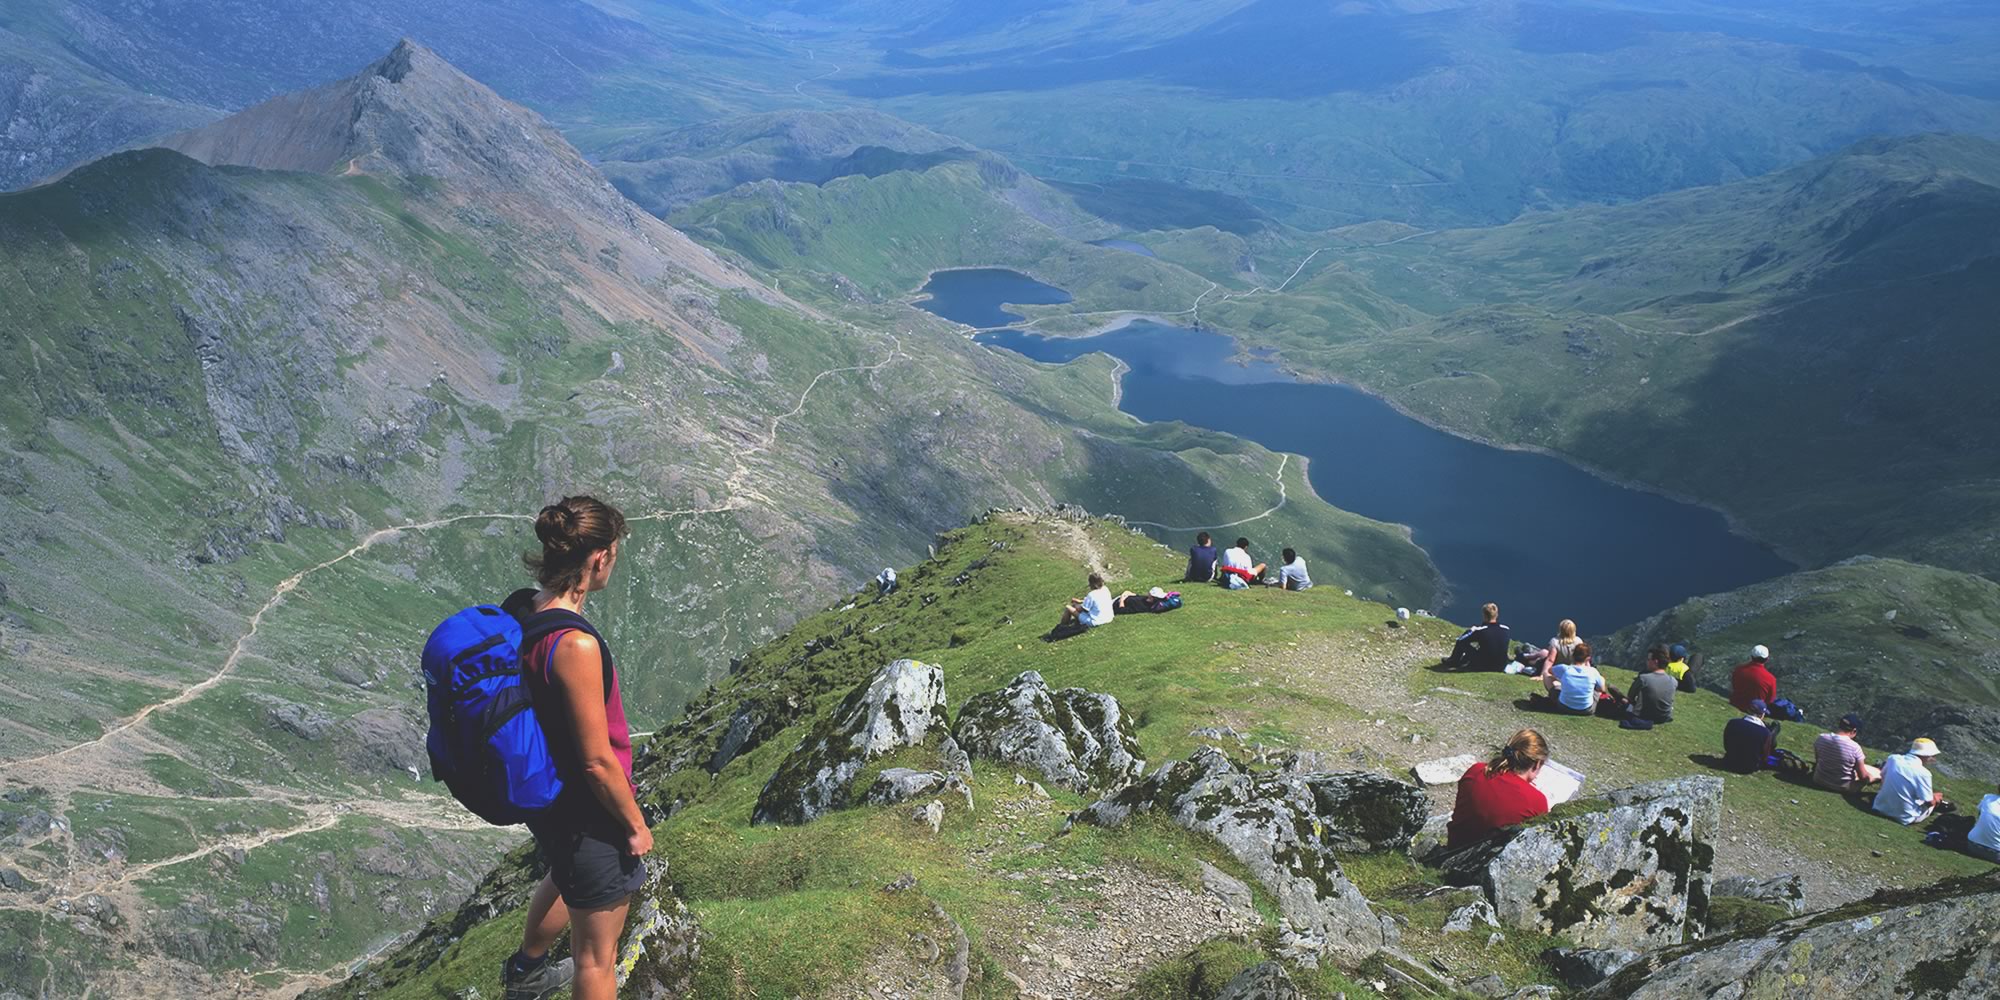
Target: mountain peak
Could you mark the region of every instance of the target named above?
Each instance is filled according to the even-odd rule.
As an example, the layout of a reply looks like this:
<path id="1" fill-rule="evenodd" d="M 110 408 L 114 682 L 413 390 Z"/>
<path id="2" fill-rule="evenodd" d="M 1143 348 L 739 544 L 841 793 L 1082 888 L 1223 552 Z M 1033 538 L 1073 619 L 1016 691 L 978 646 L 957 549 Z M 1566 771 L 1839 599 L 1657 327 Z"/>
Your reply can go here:
<path id="1" fill-rule="evenodd" d="M 304 172 L 438 178 L 455 188 L 493 193 L 530 193 L 554 207 L 585 207 L 605 218 L 630 218 L 631 208 L 567 141 L 535 112 L 508 101 L 420 43 L 405 38 L 380 59 L 353 76 L 325 86 L 277 97 L 207 126 L 173 136 L 160 144 L 212 165 Z"/>
<path id="2" fill-rule="evenodd" d="M 367 73 L 399 83 L 421 64 L 439 63 L 449 67 L 448 63 L 427 48 L 407 37 L 400 40 L 394 48 L 382 59 L 368 68 Z"/>

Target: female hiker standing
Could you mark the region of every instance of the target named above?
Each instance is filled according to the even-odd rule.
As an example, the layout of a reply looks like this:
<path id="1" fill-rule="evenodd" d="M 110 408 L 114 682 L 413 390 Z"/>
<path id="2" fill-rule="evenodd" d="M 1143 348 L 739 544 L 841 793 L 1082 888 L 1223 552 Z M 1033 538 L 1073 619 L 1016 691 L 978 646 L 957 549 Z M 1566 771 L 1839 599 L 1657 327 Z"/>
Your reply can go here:
<path id="1" fill-rule="evenodd" d="M 505 961 L 502 978 L 506 1000 L 541 1000 L 574 981 L 574 1000 L 612 1000 L 615 993 L 615 956 L 631 895 L 644 884 L 653 837 L 635 798 L 631 742 L 612 655 L 605 640 L 580 613 L 588 595 L 608 585 L 627 526 L 620 511 L 590 496 L 572 496 L 542 509 L 534 525 L 543 550 L 523 557 L 541 588 L 516 591 L 501 606 L 522 622 L 521 667 L 564 787 L 555 804 L 528 825 L 550 870 L 533 895 L 520 950 Z M 571 928 L 571 960 L 551 963 L 548 952 L 566 924 Z"/>

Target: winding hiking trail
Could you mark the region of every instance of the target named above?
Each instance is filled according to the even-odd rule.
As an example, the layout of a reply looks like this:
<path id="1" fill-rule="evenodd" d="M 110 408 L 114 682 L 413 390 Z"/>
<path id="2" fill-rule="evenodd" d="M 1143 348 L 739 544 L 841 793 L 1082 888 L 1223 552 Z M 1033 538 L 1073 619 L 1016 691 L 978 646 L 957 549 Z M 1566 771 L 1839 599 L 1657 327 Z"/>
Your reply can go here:
<path id="1" fill-rule="evenodd" d="M 254 798 L 281 804 L 301 814 L 297 822 L 247 835 L 223 836 L 164 859 L 133 865 L 85 862 L 69 817 L 74 805 L 69 795 L 76 790 L 107 791 L 149 780 L 140 772 L 107 763 L 102 766 L 87 765 L 51 790 L 50 814 L 61 822 L 1 860 L 51 887 L 48 897 L 30 903 L 0 902 L 0 910 L 31 911 L 44 923 L 84 896 L 112 894 L 131 907 L 139 904 L 133 884 L 159 871 L 232 850 L 251 851 L 292 838 L 324 832 L 348 818 L 371 819 L 405 829 L 453 832 L 486 829 L 485 825 L 469 819 L 461 823 L 439 822 L 434 799 L 426 796 L 414 801 L 379 799 L 328 802 L 301 792 L 244 778 L 232 778 L 246 790 L 235 802 Z M 169 696 L 145 706 L 93 738 L 29 757 L 0 761 L 0 775 L 59 762 L 66 768 L 76 766 L 72 755 L 125 739 L 143 742 L 142 728 L 159 714 L 193 702 L 231 678 L 250 651 L 265 622 L 310 579 L 409 534 L 473 522 L 532 521 L 531 514 L 480 511 L 374 529 L 345 551 L 285 577 L 253 612 L 216 670 Z M 775 447 L 785 423 L 803 413 L 814 393 L 827 379 L 846 374 L 875 372 L 912 358 L 892 334 L 890 351 L 880 361 L 828 369 L 813 375 L 790 410 L 771 416 L 761 436 L 733 451 L 734 469 L 727 478 L 728 499 L 708 506 L 650 511 L 627 518 L 636 523 L 725 514 L 754 504 L 778 505 L 752 485 L 759 474 L 750 459 Z M 23 851 L 46 846 L 60 847 L 59 871 L 26 861 Z M 333 971 L 290 976 L 293 983 L 330 982 L 339 969 L 353 967 L 345 961 Z M 169 756 L 217 777 L 222 775 L 163 745 Z M 47 782 L 47 773 L 35 773 L 29 780 Z"/>
<path id="2" fill-rule="evenodd" d="M 250 621 L 216 671 L 169 698 L 150 704 L 93 739 L 35 756 L 0 761 L 0 772 L 22 768 L 106 744 L 141 725 L 157 713 L 186 704 L 229 678 L 264 624 L 264 619 L 307 579 L 410 532 L 424 532 L 476 520 L 534 520 L 531 515 L 508 512 L 479 512 L 392 526 L 371 532 L 346 552 L 285 577 L 250 617 Z M 754 474 L 747 460 L 777 444 L 781 424 L 803 413 L 815 390 L 829 377 L 852 372 L 875 372 L 909 358 L 898 339 L 883 361 L 825 370 L 811 379 L 793 407 L 772 418 L 761 442 L 736 451 L 736 472 L 730 473 L 730 500 L 721 504 L 686 510 L 654 510 L 625 520 L 650 522 L 740 510 L 744 496 L 770 502 L 747 484 Z"/>
<path id="3" fill-rule="evenodd" d="M 1165 531 L 1178 532 L 1227 529 L 1265 519 L 1275 514 L 1289 504 L 1288 492 L 1283 477 L 1291 456 L 1287 453 L 1281 453 L 1279 466 L 1273 477 L 1279 492 L 1279 502 L 1261 513 L 1228 523 L 1187 526 L 1170 526 L 1156 522 L 1127 519 L 1126 524 L 1150 527 Z"/>

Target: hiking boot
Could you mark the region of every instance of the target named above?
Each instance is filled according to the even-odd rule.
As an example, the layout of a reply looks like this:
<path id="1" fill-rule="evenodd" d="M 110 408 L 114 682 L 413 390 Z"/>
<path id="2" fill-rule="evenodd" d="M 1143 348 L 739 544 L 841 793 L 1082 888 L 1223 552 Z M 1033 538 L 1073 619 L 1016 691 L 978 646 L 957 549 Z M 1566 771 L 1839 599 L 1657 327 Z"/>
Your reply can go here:
<path id="1" fill-rule="evenodd" d="M 504 1000 L 544 1000 L 557 991 L 570 986 L 573 976 L 573 960 L 568 958 L 557 961 L 547 961 L 533 971 L 518 977 L 512 975 L 511 957 L 503 963 L 502 978 Z"/>

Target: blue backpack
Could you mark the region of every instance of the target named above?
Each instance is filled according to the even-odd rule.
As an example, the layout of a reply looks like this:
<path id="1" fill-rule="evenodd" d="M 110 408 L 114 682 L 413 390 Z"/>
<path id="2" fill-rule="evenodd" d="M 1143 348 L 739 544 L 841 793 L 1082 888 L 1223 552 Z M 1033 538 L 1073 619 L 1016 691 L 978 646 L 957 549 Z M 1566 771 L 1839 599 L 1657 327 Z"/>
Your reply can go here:
<path id="1" fill-rule="evenodd" d="M 434 777 L 445 783 L 459 802 L 486 821 L 500 826 L 521 823 L 553 805 L 564 786 L 522 675 L 523 630 L 514 617 L 492 604 L 467 608 L 445 620 L 430 635 L 422 655 L 430 726 L 426 741 Z"/>

